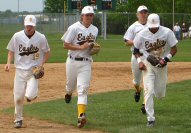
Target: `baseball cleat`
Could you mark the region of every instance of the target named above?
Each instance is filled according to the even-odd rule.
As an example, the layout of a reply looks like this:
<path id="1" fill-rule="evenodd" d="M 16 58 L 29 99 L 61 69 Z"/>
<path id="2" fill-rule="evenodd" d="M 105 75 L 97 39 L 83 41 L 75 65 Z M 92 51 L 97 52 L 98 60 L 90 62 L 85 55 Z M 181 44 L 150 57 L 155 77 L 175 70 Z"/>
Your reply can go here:
<path id="1" fill-rule="evenodd" d="M 18 121 L 17 120 L 14 124 L 14 128 L 21 128 L 22 126 L 22 120 Z"/>
<path id="2" fill-rule="evenodd" d="M 145 113 L 146 115 L 145 104 L 142 104 L 141 111 L 144 115 Z"/>
<path id="3" fill-rule="evenodd" d="M 70 103 L 71 99 L 71 96 L 73 95 L 66 94 L 65 97 L 65 101 L 66 103 Z"/>
<path id="4" fill-rule="evenodd" d="M 155 123 L 155 121 L 148 121 L 147 126 L 148 127 L 153 127 Z"/>
<path id="5" fill-rule="evenodd" d="M 140 92 L 135 92 L 134 97 L 135 101 L 138 102 L 139 102 L 140 98 Z"/>
<path id="6" fill-rule="evenodd" d="M 86 118 L 85 113 L 80 114 L 80 117 L 78 117 L 78 123 L 77 124 L 78 128 L 82 128 L 86 123 L 87 122 Z"/>

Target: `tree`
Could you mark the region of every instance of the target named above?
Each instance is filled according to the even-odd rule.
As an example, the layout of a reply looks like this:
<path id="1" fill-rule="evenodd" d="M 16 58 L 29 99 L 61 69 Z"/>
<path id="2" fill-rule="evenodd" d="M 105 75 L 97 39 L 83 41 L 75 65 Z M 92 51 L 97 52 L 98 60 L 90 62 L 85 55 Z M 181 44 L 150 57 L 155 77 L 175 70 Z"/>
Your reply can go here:
<path id="1" fill-rule="evenodd" d="M 66 3 L 67 0 L 45 0 L 45 5 L 44 12 L 49 13 L 59 13 L 64 12 L 64 2 L 65 1 L 66 4 L 67 2 Z"/>
<path id="2" fill-rule="evenodd" d="M 150 12 L 163 13 L 171 13 L 173 8 L 173 0 L 129 0 L 126 2 L 121 2 L 121 4 L 118 0 L 117 8 L 117 12 L 136 12 L 138 6 L 143 5 L 144 5 L 148 7 Z M 187 0 L 174 0 L 175 13 L 190 13 L 191 11 L 191 2 Z"/>

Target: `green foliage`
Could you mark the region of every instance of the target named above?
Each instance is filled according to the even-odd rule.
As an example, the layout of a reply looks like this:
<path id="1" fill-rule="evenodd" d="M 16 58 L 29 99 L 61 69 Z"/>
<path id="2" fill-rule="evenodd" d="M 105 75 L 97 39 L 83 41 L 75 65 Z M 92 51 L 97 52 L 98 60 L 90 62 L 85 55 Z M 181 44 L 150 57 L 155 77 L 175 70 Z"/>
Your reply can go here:
<path id="1" fill-rule="evenodd" d="M 101 22 L 100 18 L 96 15 L 94 16 L 93 25 L 94 25 L 99 29 L 101 29 Z M 101 30 L 98 30 L 99 34 L 98 32 L 99 36 L 101 34 Z"/>
<path id="2" fill-rule="evenodd" d="M 56 3 L 55 0 L 45 0 L 45 5 L 44 12 L 49 13 L 59 13 L 64 12 L 64 1 L 67 3 L 66 0 L 60 0 L 56 0 Z"/>
<path id="3" fill-rule="evenodd" d="M 173 6 L 173 0 L 115 0 L 117 1 L 116 8 L 116 12 L 130 12 L 135 13 L 138 7 L 138 6 L 143 5 L 147 6 L 149 8 L 150 12 L 164 13 L 168 13 L 172 12 Z M 64 5 L 64 1 L 66 2 L 68 0 L 57 0 L 55 3 L 55 0 L 45 0 L 45 7 L 44 11 L 46 12 L 53 13 L 63 12 Z M 175 13 L 190 13 L 191 11 L 190 6 L 191 8 L 191 2 L 190 2 L 187 0 L 174 0 Z M 122 3 L 119 2 L 122 1 Z"/>
<path id="4" fill-rule="evenodd" d="M 135 21 L 137 20 L 136 15 L 137 14 L 132 14 L 124 13 L 118 14 L 108 13 L 107 18 L 107 33 L 114 34 L 119 34 L 123 33 L 121 34 L 125 33 L 125 32 L 130 24 L 131 24 Z"/>
<path id="5" fill-rule="evenodd" d="M 119 4 L 118 2 L 116 10 L 118 12 L 132 13 L 136 13 L 137 12 L 137 8 L 141 5 L 144 5 L 148 7 L 150 13 L 156 13 L 160 14 L 161 21 L 161 25 L 165 26 L 172 29 L 173 25 L 173 14 L 172 16 L 173 10 L 173 0 L 128 0 L 128 2 Z M 175 22 L 179 22 L 180 26 L 184 21 L 189 27 L 190 23 L 191 17 L 190 11 L 191 13 L 191 2 L 190 2 L 187 0 L 174 0 L 174 20 Z M 121 27 L 125 27 L 125 23 L 121 25 Z M 123 21 L 127 23 L 129 21 Z M 131 25 L 134 22 L 130 22 Z M 114 26 L 112 27 L 117 27 L 118 25 Z M 116 20 L 121 18 L 118 17 Z M 119 24 L 121 23 L 116 23 Z M 111 24 L 114 25 L 116 24 Z M 130 20 L 132 20 L 131 18 Z M 121 31 L 120 33 L 122 33 Z M 180 14 L 181 13 L 183 14 Z"/>
<path id="6" fill-rule="evenodd" d="M 143 5 L 147 6 L 150 12 L 163 13 L 171 13 L 173 8 L 173 0 L 128 0 L 128 2 L 122 3 L 120 4 L 119 2 L 117 5 L 117 12 L 136 12 L 138 7 L 141 5 Z M 174 0 L 175 13 L 190 13 L 191 11 L 191 9 L 189 8 L 191 5 L 191 3 L 187 0 Z"/>
<path id="7" fill-rule="evenodd" d="M 155 99 L 155 109 L 156 123 L 155 127 L 151 128 L 146 127 L 147 120 L 146 116 L 141 113 L 140 109 L 142 102 L 137 103 L 133 99 L 134 90 L 129 90 L 117 91 L 105 93 L 89 95 L 88 100 L 87 112 L 88 124 L 83 128 L 88 129 L 94 129 L 112 133 L 133 133 L 138 132 L 145 133 L 149 132 L 150 133 L 187 133 L 191 131 L 191 121 L 190 116 L 191 104 L 190 100 L 191 94 L 191 89 L 190 89 L 191 80 L 167 85 L 167 91 L 166 98 L 162 100 Z M 76 104 L 77 98 L 73 97 L 70 104 L 65 103 L 64 99 L 60 99 L 39 103 L 30 104 L 25 106 L 24 109 L 25 115 L 28 116 L 59 123 L 76 126 L 77 120 L 77 106 Z M 4 112 L 13 114 L 14 108 L 3 110 Z M 140 100 L 142 101 L 142 96 Z"/>

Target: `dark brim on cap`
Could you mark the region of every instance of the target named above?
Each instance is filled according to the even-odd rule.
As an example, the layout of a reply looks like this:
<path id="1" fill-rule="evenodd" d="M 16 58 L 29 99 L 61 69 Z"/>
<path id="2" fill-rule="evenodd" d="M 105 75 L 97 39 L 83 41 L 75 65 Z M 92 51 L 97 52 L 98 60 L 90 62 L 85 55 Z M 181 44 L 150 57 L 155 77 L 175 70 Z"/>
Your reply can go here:
<path id="1" fill-rule="evenodd" d="M 143 12 L 148 12 L 148 10 L 144 9 L 139 11 L 138 12 L 138 13 Z"/>

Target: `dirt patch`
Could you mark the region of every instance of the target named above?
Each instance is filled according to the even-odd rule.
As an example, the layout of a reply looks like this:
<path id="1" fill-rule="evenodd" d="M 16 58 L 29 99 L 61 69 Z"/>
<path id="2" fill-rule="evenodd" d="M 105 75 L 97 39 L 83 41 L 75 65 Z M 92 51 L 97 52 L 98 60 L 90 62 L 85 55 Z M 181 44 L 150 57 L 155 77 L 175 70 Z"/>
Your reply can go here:
<path id="1" fill-rule="evenodd" d="M 112 91 L 117 90 L 127 90 L 132 88 L 132 78 L 131 67 L 129 62 L 125 62 L 111 63 L 113 62 L 105 63 L 98 63 L 94 62 L 93 65 L 93 71 L 92 76 L 91 87 L 88 93 L 95 93 Z M 40 80 L 39 93 L 39 97 L 33 102 L 38 102 L 50 100 L 60 98 L 64 98 L 65 92 L 65 84 L 66 80 L 65 75 L 65 63 L 57 63 L 53 64 L 45 64 L 45 77 Z M 0 114 L 0 132 L 13 133 L 21 132 L 36 133 L 49 133 L 68 132 L 72 133 L 77 132 L 98 132 L 100 131 L 80 130 L 76 128 L 76 127 L 53 123 L 32 118 L 25 118 L 24 124 L 24 128 L 17 130 L 13 128 L 13 116 L 7 116 L 3 114 Z M 15 70 L 13 65 L 10 73 L 4 72 L 4 65 L 0 65 L 0 75 L 1 73 L 0 82 L 0 105 L 1 109 L 13 106 L 13 92 L 12 87 L 13 89 L 14 72 Z M 176 82 L 184 80 L 191 79 L 191 63 L 179 62 L 172 62 L 174 63 L 169 63 L 169 67 L 168 82 Z"/>

